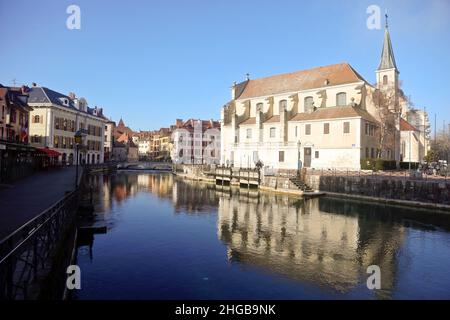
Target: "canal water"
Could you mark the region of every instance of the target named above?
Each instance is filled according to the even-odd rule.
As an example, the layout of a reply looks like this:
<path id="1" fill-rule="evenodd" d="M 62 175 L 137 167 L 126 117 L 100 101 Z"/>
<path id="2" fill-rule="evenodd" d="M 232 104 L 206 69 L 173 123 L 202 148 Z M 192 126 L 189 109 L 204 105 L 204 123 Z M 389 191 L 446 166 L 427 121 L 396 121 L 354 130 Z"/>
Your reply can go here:
<path id="1" fill-rule="evenodd" d="M 96 214 L 96 224 L 107 224 L 107 233 L 80 236 L 77 251 L 77 262 L 81 269 L 81 289 L 75 293 L 76 299 L 450 299 L 450 215 L 323 197 L 305 201 L 290 196 L 260 192 L 254 190 L 227 188 L 180 179 L 169 174 L 133 172 L 120 172 L 112 175 L 98 175 L 91 177 Z M 379 265 L 381 273 L 381 290 L 370 290 L 367 286 L 367 268 L 372 265 Z"/>

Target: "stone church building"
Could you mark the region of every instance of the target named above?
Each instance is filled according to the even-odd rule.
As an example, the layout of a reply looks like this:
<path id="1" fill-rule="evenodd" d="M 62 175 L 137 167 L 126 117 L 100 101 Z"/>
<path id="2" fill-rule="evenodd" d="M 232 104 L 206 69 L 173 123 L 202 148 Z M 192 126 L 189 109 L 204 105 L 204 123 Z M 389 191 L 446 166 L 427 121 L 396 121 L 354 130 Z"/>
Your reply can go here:
<path id="1" fill-rule="evenodd" d="M 300 167 L 325 168 L 360 169 L 362 160 L 369 158 L 401 161 L 401 138 L 400 129 L 401 107 L 404 96 L 399 86 L 399 73 L 394 56 L 388 26 L 386 25 L 383 48 L 379 65 L 376 71 L 376 84 L 372 85 L 366 80 L 348 63 L 341 63 L 290 73 L 251 80 L 233 84 L 231 92 L 232 98 L 221 110 L 221 164 L 239 167 L 254 167 L 259 160 L 266 168 L 283 169 L 296 169 Z"/>

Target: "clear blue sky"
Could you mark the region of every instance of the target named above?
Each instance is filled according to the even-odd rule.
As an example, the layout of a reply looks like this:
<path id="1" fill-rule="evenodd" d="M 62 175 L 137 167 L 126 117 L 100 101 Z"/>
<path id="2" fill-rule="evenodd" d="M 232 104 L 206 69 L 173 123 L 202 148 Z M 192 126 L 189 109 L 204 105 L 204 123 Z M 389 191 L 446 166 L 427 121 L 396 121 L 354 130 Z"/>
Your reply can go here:
<path id="1" fill-rule="evenodd" d="M 366 8 L 372 4 L 380 5 L 382 14 L 388 9 L 392 42 L 405 93 L 411 95 L 413 103 L 418 107 L 426 106 L 434 123 L 434 114 L 438 113 L 438 126 L 442 127 L 443 120 L 450 122 L 450 0 L 343 1 L 191 0 L 126 1 L 96 0 L 46 1 L 0 0 L 0 29 L 2 33 L 0 56 L 0 84 L 11 85 L 14 78 L 20 85 L 34 82 L 64 93 L 72 91 L 87 98 L 90 105 L 104 107 L 106 114 L 116 121 L 122 116 L 127 124 L 135 130 L 154 129 L 172 124 L 176 118 L 220 118 L 220 107 L 230 99 L 230 86 L 233 81 L 242 81 L 247 71 L 254 78 L 347 61 L 370 82 L 374 81 L 382 45 L 383 30 L 369 30 L 366 26 L 367 17 Z M 66 29 L 67 6 L 76 3 L 81 9 L 81 30 Z"/>

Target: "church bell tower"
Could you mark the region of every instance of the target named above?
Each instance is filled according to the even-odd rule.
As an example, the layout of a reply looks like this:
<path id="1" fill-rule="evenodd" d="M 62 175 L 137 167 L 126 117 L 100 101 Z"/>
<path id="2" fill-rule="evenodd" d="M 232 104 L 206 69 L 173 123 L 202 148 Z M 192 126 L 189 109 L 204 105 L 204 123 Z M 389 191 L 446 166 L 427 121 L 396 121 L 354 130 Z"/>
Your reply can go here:
<path id="1" fill-rule="evenodd" d="M 376 71 L 376 80 L 377 88 L 383 91 L 388 91 L 393 90 L 396 97 L 395 101 L 398 101 L 399 79 L 399 72 L 396 63 L 392 46 L 388 25 L 387 14 L 386 15 L 386 22 L 385 27 L 383 48 L 379 65 Z"/>

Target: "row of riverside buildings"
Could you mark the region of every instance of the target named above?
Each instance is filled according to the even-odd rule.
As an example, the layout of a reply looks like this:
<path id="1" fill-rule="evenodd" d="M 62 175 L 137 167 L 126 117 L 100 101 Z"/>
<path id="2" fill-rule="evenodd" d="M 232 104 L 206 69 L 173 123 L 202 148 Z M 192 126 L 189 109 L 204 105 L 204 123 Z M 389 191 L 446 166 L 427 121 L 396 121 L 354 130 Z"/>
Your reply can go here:
<path id="1" fill-rule="evenodd" d="M 386 24 L 381 58 L 375 74 L 375 85 L 370 84 L 347 62 L 252 80 L 248 77 L 244 82 L 232 84 L 231 100 L 222 107 L 220 121 L 193 119 L 183 120 L 177 119 L 173 125 L 156 130 L 135 132 L 124 124 L 121 118 L 118 124 L 104 116 L 102 108 L 90 108 L 86 99 L 77 97 L 73 92 L 66 95 L 34 83 L 31 87 L 0 87 L 0 182 L 24 175 L 35 167 L 57 163 L 67 165 L 78 163 L 95 164 L 111 161 L 171 161 L 178 164 L 218 164 L 237 167 L 254 167 L 261 164 L 266 168 L 293 170 L 301 167 L 320 168 L 339 168 L 357 170 L 364 168 L 364 164 L 376 158 L 398 165 L 402 162 L 421 162 L 430 148 L 430 123 L 426 112 L 413 107 L 401 88 L 389 31 Z M 83 140 L 77 160 L 74 135 L 77 131 L 83 132 Z"/>
<path id="2" fill-rule="evenodd" d="M 85 98 L 78 98 L 73 92 L 66 95 L 45 87 L 33 83 L 31 87 L 7 87 L 0 84 L 0 182 L 12 181 L 27 175 L 39 168 L 57 165 L 90 164 L 102 163 L 110 156 L 112 136 L 111 130 L 113 122 L 104 116 L 102 108 L 90 108 Z M 82 142 L 78 148 L 79 154 L 77 160 L 75 137 L 76 132 L 82 133 Z"/>
<path id="3" fill-rule="evenodd" d="M 399 72 L 394 56 L 389 30 L 386 24 L 384 40 L 380 62 L 375 72 L 376 80 L 375 85 L 370 84 L 349 63 L 342 63 L 252 80 L 248 78 L 240 83 L 234 83 L 231 90 L 231 100 L 221 109 L 221 164 L 239 167 L 252 167 L 260 160 L 265 167 L 277 169 L 297 169 L 301 167 L 326 168 L 361 169 L 368 160 L 378 158 L 391 162 L 398 166 L 400 162 L 421 162 L 430 147 L 430 126 L 427 114 L 424 110 L 413 108 L 400 87 Z"/>
<path id="4" fill-rule="evenodd" d="M 169 127 L 151 131 L 140 131 L 133 134 L 132 140 L 138 147 L 139 158 L 143 160 L 162 161 L 169 161 L 179 164 L 220 164 L 220 121 L 211 120 L 203 120 L 191 118 L 187 120 L 177 119 L 174 124 Z M 207 155 L 210 146 L 213 146 L 210 151 L 210 156 Z"/>

